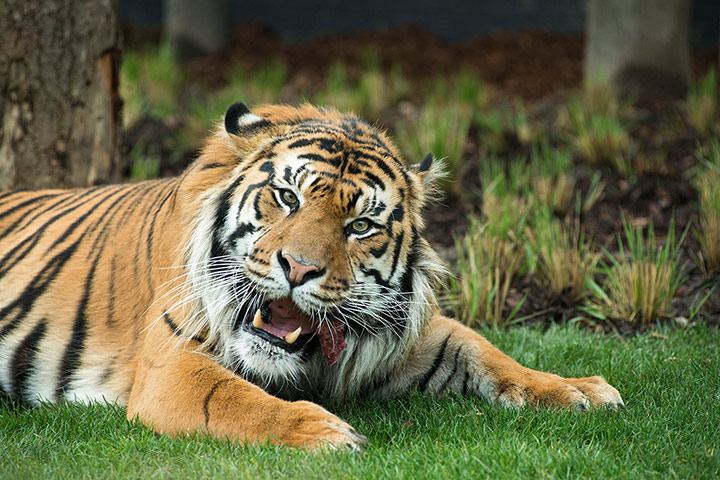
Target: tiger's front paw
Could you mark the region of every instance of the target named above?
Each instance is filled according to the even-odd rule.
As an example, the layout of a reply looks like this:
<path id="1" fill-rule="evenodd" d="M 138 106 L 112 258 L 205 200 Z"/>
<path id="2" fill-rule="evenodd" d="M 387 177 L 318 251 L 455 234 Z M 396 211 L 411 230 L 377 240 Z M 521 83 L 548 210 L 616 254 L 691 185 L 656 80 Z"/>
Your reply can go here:
<path id="1" fill-rule="evenodd" d="M 573 408 L 579 411 L 587 411 L 591 406 L 596 408 L 605 407 L 613 409 L 626 408 L 618 391 L 602 378 L 598 376 L 579 378 L 563 378 L 556 375 L 536 372 L 536 375 L 526 375 L 516 378 L 504 378 L 498 383 L 497 392 L 497 401 L 501 404 L 508 406 L 520 407 L 526 404 L 535 405 L 552 405 L 567 408 Z"/>
<path id="2" fill-rule="evenodd" d="M 350 451 L 361 451 L 363 446 L 367 444 L 367 438 L 361 435 L 351 426 L 339 418 L 318 405 L 308 401 L 298 401 L 290 404 L 292 409 L 289 413 L 292 417 L 289 422 L 294 425 L 280 439 L 282 443 L 293 446 L 297 446 L 311 451 L 334 450 L 342 449 Z"/>
<path id="3" fill-rule="evenodd" d="M 590 402 L 592 406 L 596 408 L 605 407 L 613 409 L 625 409 L 625 405 L 617 389 L 612 386 L 603 378 L 599 376 L 590 377 L 566 379 L 566 381 L 582 392 Z"/>

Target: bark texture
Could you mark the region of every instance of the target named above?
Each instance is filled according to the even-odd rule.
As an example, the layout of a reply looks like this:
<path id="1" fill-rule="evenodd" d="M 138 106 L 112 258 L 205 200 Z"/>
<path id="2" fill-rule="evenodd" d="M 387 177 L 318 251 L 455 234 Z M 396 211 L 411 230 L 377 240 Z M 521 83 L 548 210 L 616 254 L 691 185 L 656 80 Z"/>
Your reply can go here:
<path id="1" fill-rule="evenodd" d="M 587 18 L 585 64 L 585 82 L 608 84 L 621 94 L 640 100 L 649 100 L 665 98 L 679 98 L 685 95 L 691 79 L 690 26 L 691 0 L 587 0 Z"/>
<path id="2" fill-rule="evenodd" d="M 0 0 L 0 119 L 0 189 L 85 186 L 117 180 L 121 171 L 119 150 L 120 102 L 118 95 L 119 40 L 115 0 Z"/>

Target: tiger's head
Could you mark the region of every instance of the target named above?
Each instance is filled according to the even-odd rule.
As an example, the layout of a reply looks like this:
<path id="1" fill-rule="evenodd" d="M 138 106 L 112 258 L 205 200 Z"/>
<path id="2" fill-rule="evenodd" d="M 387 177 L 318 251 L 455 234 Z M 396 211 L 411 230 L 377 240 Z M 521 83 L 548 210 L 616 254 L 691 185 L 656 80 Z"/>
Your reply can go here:
<path id="1" fill-rule="evenodd" d="M 407 167 L 386 134 L 353 116 L 314 106 L 267 106 L 252 112 L 243 104 L 233 104 L 198 160 L 185 175 L 187 214 L 191 220 L 191 231 L 184 257 L 198 310 L 192 316 L 208 335 L 220 362 L 244 377 L 278 395 L 293 397 L 302 390 L 337 396 L 349 395 L 388 371 L 411 347 L 435 305 L 431 286 L 443 271 L 441 261 L 421 235 L 423 224 L 421 213 L 438 170 L 430 155 L 416 166 Z"/>

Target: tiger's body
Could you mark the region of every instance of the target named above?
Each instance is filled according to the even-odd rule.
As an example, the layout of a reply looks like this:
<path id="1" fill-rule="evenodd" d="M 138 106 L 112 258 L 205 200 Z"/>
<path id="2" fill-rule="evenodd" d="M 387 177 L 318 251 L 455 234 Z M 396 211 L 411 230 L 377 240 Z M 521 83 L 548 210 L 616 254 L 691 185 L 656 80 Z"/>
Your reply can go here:
<path id="1" fill-rule="evenodd" d="M 504 405 L 548 404 L 585 409 L 589 406 L 623 406 L 619 393 L 600 377 L 568 379 L 522 367 L 473 331 L 437 313 L 431 288 L 443 270 L 440 260 L 421 235 L 423 224 L 421 215 L 435 171 L 430 156 L 418 166 L 407 168 L 386 136 L 353 116 L 314 107 L 270 106 L 251 113 L 243 104 L 234 104 L 200 156 L 179 178 L 80 190 L 21 191 L 0 193 L 0 394 L 35 404 L 42 400 L 115 401 L 128 406 L 128 414 L 171 436 L 202 431 L 244 442 L 273 442 L 315 448 L 362 445 L 365 438 L 324 408 L 303 399 L 314 397 L 348 398 L 364 394 L 397 395 L 414 388 L 431 393 L 457 392 L 486 398 Z"/>

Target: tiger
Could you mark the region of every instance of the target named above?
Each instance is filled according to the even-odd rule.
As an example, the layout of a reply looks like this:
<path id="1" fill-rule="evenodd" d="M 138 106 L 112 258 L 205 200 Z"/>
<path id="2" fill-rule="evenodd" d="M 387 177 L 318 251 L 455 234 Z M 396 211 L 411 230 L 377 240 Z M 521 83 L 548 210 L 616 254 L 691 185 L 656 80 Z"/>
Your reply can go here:
<path id="1" fill-rule="evenodd" d="M 415 391 L 438 395 L 454 392 L 509 407 L 541 405 L 585 411 L 592 407 L 625 408 L 620 393 L 600 376 L 568 378 L 526 368 L 501 352 L 476 331 L 443 315 L 433 291 L 447 272 L 443 262 L 424 237 L 423 207 L 434 197 L 442 169 L 431 153 L 415 165 L 406 163 L 387 132 L 351 114 L 308 104 L 249 107 L 239 102 L 231 105 L 195 159 L 180 176 L 129 184 L 65 190 L 7 191 L 0 194 L 0 396 L 34 406 L 47 402 L 108 402 L 126 406 L 127 418 L 174 438 L 201 433 L 243 444 L 276 444 L 312 450 L 362 449 L 368 439 L 319 403 L 369 397 L 393 397 Z"/>

